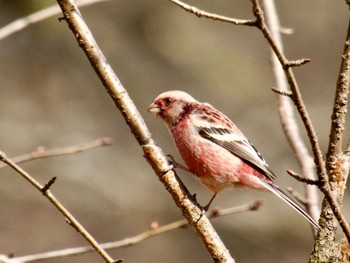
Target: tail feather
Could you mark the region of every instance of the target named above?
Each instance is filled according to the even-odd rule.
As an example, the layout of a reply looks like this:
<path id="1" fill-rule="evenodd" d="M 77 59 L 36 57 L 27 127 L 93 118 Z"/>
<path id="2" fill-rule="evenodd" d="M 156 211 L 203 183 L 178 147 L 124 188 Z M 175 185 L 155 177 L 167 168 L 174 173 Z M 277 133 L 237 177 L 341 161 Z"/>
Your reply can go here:
<path id="1" fill-rule="evenodd" d="M 292 199 L 286 194 L 278 187 L 272 183 L 266 181 L 262 179 L 260 181 L 262 182 L 266 189 L 273 193 L 274 194 L 293 208 L 306 219 L 317 229 L 321 229 L 320 228 L 318 224 L 305 210 Z"/>

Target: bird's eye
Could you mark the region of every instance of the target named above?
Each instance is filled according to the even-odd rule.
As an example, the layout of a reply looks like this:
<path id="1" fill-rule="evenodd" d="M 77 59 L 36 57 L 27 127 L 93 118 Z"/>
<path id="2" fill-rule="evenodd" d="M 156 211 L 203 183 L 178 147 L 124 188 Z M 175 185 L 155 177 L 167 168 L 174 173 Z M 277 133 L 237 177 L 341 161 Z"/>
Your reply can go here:
<path id="1" fill-rule="evenodd" d="M 166 105 L 169 105 L 173 100 L 172 99 L 168 97 L 169 98 L 165 98 L 164 101 Z"/>

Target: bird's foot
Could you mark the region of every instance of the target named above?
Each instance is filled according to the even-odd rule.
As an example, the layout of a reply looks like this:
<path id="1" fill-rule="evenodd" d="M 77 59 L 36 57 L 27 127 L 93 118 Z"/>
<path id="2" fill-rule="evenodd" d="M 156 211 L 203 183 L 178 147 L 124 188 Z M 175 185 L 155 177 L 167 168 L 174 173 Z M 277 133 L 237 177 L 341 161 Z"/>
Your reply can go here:
<path id="1" fill-rule="evenodd" d="M 172 155 L 168 154 L 166 156 L 168 160 L 168 163 L 174 167 L 174 168 L 178 168 L 183 170 L 187 172 L 190 172 L 188 168 L 181 164 L 175 161 L 174 157 Z"/>

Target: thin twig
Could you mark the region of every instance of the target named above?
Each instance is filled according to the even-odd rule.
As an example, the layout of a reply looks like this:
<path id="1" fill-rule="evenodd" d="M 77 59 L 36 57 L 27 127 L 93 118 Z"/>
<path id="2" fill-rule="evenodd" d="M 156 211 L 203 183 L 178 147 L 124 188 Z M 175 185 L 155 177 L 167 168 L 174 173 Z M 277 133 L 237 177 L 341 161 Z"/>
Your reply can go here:
<path id="1" fill-rule="evenodd" d="M 1 40 L 21 30 L 22 30 L 30 25 L 41 21 L 53 16 L 61 13 L 61 12 L 60 8 L 56 5 L 54 5 L 24 17 L 16 20 L 5 26 L 1 28 L 0 29 L 0 40 Z M 90 5 L 99 2 L 106 1 L 108 0 L 78 0 L 77 5 L 81 7 L 88 5 Z"/>
<path id="2" fill-rule="evenodd" d="M 108 146 L 112 145 L 112 139 L 108 137 L 97 139 L 96 140 L 84 143 L 77 145 L 66 147 L 55 148 L 51 149 L 47 149 L 44 147 L 38 147 L 37 150 L 30 153 L 11 158 L 11 159 L 14 163 L 18 164 L 30 161 L 37 159 L 52 157 L 56 156 L 67 155 L 78 153 L 91 149 L 98 147 L 104 146 Z M 7 166 L 6 164 L 2 163 L 0 163 L 0 169 Z"/>
<path id="3" fill-rule="evenodd" d="M 317 180 L 310 179 L 302 176 L 298 174 L 291 170 L 287 170 L 287 173 L 295 179 L 300 182 L 301 182 L 311 185 L 317 185 L 315 186 L 319 185 L 319 181 Z"/>
<path id="4" fill-rule="evenodd" d="M 292 98 L 292 92 L 288 91 L 289 90 L 284 90 L 275 88 L 271 88 L 271 90 L 280 95 L 285 96 L 291 98 Z"/>
<path id="5" fill-rule="evenodd" d="M 177 206 L 181 209 L 182 213 L 196 232 L 210 256 L 216 260 L 228 262 L 235 262 L 232 257 L 207 217 L 203 216 L 198 220 L 201 215 L 201 210 L 187 189 L 176 175 L 169 165 L 165 155 L 162 151 L 155 143 L 151 136 L 150 132 L 136 107 L 102 52 L 73 0 L 57 0 L 62 10 L 64 18 L 80 46 L 86 55 L 105 88 L 122 114 L 139 144 L 142 148 L 145 157 L 155 172 L 158 177 L 172 197 Z"/>
<path id="6" fill-rule="evenodd" d="M 292 93 L 293 93 L 293 101 L 297 108 L 307 132 L 314 156 L 317 170 L 320 177 L 327 177 L 325 163 L 323 159 L 319 144 L 317 135 L 313 126 L 305 105 L 303 101 L 302 97 L 293 72 L 288 64 L 289 62 L 286 58 L 283 53 L 274 40 L 265 22 L 265 19 L 263 15 L 263 11 L 258 1 L 259 0 L 251 0 L 253 7 L 253 12 L 256 17 L 258 21 L 257 26 L 261 31 L 273 50 L 279 61 L 283 69 Z"/>
<path id="7" fill-rule="evenodd" d="M 184 9 L 186 11 L 194 14 L 199 17 L 203 17 L 211 19 L 218 21 L 230 23 L 236 25 L 255 26 L 256 22 L 257 21 L 252 20 L 248 20 L 236 19 L 216 14 L 204 11 L 195 7 L 178 0 L 169 0 L 173 3 Z"/>
<path id="8" fill-rule="evenodd" d="M 296 67 L 304 65 L 312 61 L 310 60 L 312 59 L 306 58 L 302 59 L 292 61 L 288 61 L 287 65 L 289 66 L 287 67 Z"/>
<path id="9" fill-rule="evenodd" d="M 106 250 L 120 248 L 135 245 L 145 240 L 158 235 L 177 229 L 182 228 L 188 225 L 188 221 L 183 219 L 159 227 L 157 222 L 152 222 L 152 227 L 148 230 L 132 237 L 129 237 L 122 240 L 100 244 L 101 247 Z M 50 259 L 70 256 L 87 253 L 94 250 L 89 246 L 85 246 L 83 247 L 71 248 L 47 252 L 33 255 L 23 256 L 12 258 L 16 260 L 23 262 L 30 262 Z M 259 200 L 249 204 L 223 209 L 216 209 L 214 208 L 207 218 L 216 218 L 235 214 L 248 211 L 256 211 L 262 206 L 262 201 Z"/>
<path id="10" fill-rule="evenodd" d="M 42 187 L 41 191 L 45 196 L 45 194 L 55 182 L 57 178 L 58 177 L 54 177 L 51 179 Z"/>
<path id="11" fill-rule="evenodd" d="M 70 225 L 74 227 L 94 248 L 105 260 L 106 262 L 110 263 L 115 262 L 100 246 L 97 242 L 88 232 L 73 216 L 55 197 L 52 193 L 38 182 L 31 176 L 25 171 L 8 158 L 7 158 L 5 153 L 0 151 L 0 161 L 4 162 L 19 174 L 37 189 L 42 192 L 44 196 L 48 198 L 51 203 L 59 210 L 68 221 Z M 45 191 L 42 190 L 45 189 Z"/>
<path id="12" fill-rule="evenodd" d="M 317 177 L 313 160 L 303 139 L 294 112 L 294 106 L 290 98 L 294 98 L 292 92 L 291 92 L 284 72 L 274 52 L 271 52 L 272 63 L 272 67 L 274 74 L 277 87 L 280 92 L 287 92 L 287 94 L 291 96 L 288 98 L 280 96 L 277 97 L 279 108 L 279 115 L 285 135 L 294 153 L 303 175 L 311 180 L 315 180 Z M 266 22 L 274 41 L 276 42 L 276 46 L 283 52 L 283 44 L 279 29 L 281 28 L 274 1 L 270 0 L 264 0 L 262 1 L 266 15 Z M 305 207 L 309 214 L 316 220 L 318 219 L 320 212 L 318 200 L 318 189 L 313 186 L 305 184 L 304 186 L 305 190 L 306 205 Z"/>

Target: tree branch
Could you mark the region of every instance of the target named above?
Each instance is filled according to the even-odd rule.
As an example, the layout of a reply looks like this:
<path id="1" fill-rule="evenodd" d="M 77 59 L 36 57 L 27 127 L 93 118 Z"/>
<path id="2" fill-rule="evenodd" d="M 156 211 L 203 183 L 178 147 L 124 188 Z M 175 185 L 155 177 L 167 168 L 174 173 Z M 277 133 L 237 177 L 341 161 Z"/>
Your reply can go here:
<path id="1" fill-rule="evenodd" d="M 345 118 L 347 113 L 348 101 L 349 88 L 350 70 L 350 25 L 349 23 L 348 33 L 342 57 L 340 72 L 338 76 L 336 92 L 334 102 L 331 126 L 329 146 L 327 154 L 327 159 L 331 156 L 336 156 L 342 153 L 342 144 L 343 136 L 345 128 Z"/>
<path id="2" fill-rule="evenodd" d="M 53 16 L 61 13 L 61 12 L 60 8 L 56 5 L 54 5 L 24 17 L 16 20 L 1 28 L 0 29 L 0 40 L 1 40 L 17 32 L 22 30 L 30 25 L 41 21 Z M 81 7 L 88 5 L 90 5 L 99 2 L 106 1 L 108 0 L 78 0 L 77 5 Z"/>
<path id="3" fill-rule="evenodd" d="M 131 246 L 140 243 L 149 238 L 177 229 L 182 228 L 188 225 L 188 221 L 184 219 L 161 226 L 158 226 L 157 222 L 152 222 L 150 229 L 140 234 L 117 241 L 100 244 L 102 248 L 107 250 Z M 62 257 L 66 257 L 81 254 L 88 253 L 94 250 L 89 246 L 82 247 L 72 248 L 46 252 L 33 255 L 23 256 L 12 258 L 15 260 L 22 262 L 30 262 L 37 261 L 45 259 L 50 259 Z M 208 216 L 208 218 L 216 218 L 224 216 L 232 215 L 238 213 L 249 211 L 256 211 L 262 206 L 262 201 L 258 200 L 253 203 L 225 209 L 213 209 L 212 211 Z"/>
<path id="4" fill-rule="evenodd" d="M 279 115 L 284 133 L 292 149 L 300 167 L 302 173 L 304 177 L 311 180 L 315 180 L 317 176 L 315 172 L 313 161 L 302 138 L 294 112 L 294 108 L 290 98 L 293 98 L 293 94 L 290 90 L 286 78 L 285 74 L 277 58 L 273 52 L 271 52 L 272 67 L 275 79 L 275 82 L 281 95 L 285 95 L 282 92 L 286 93 L 289 98 L 277 95 Z M 276 46 L 283 52 L 283 45 L 280 31 L 280 24 L 275 6 L 274 1 L 266 0 L 262 1 L 266 15 L 266 22 L 274 42 L 276 42 Z M 304 184 L 305 194 L 305 207 L 308 213 L 316 220 L 319 218 L 320 211 L 318 201 L 318 190 L 315 186 Z M 277 88 L 272 90 L 277 92 Z"/>
<path id="5" fill-rule="evenodd" d="M 113 143 L 112 142 L 111 138 L 105 137 L 106 138 L 102 138 L 89 142 L 73 146 L 57 148 L 49 149 L 44 148 L 46 147 L 38 147 L 37 150 L 30 153 L 11 158 L 12 161 L 17 164 L 26 162 L 38 159 L 51 157 L 71 154 L 78 153 L 91 149 L 98 147 L 105 146 L 109 146 Z M 0 163 L 0 169 L 7 166 L 6 164 L 2 163 Z"/>
<path id="6" fill-rule="evenodd" d="M 6 154 L 0 151 L 0 161 L 4 162 L 19 174 L 37 189 L 60 211 L 68 223 L 82 235 L 102 257 L 107 263 L 121 262 L 120 260 L 114 261 L 104 250 L 97 242 L 88 232 L 73 216 L 55 197 L 50 191 L 49 188 L 53 183 L 54 181 L 52 178 L 49 183 L 43 186 L 27 173 L 12 161 L 6 157 Z"/>
<path id="7" fill-rule="evenodd" d="M 287 60 L 282 51 L 275 42 L 266 24 L 262 9 L 258 1 L 259 0 L 251 0 L 253 8 L 253 12 L 257 19 L 257 26 L 261 31 L 278 59 L 282 67 L 291 91 L 293 95 L 292 96 L 293 101 L 298 111 L 307 132 L 312 149 L 314 157 L 314 161 L 317 169 L 317 174 L 321 177 L 326 178 L 327 176 L 325 164 L 322 155 L 319 144 L 317 135 L 315 131 L 303 100 L 298 86 L 293 72 L 289 64 L 290 62 Z"/>
<path id="8" fill-rule="evenodd" d="M 206 216 L 201 216 L 201 210 L 195 202 L 191 195 L 168 164 L 166 157 L 159 147 L 155 143 L 150 133 L 141 116 L 128 94 L 111 67 L 108 63 L 107 60 L 98 46 L 83 18 L 74 2 L 70 0 L 57 0 L 62 10 L 64 18 L 80 46 L 83 50 L 99 78 L 121 112 L 135 137 L 142 148 L 145 157 L 154 170 L 165 187 L 171 195 L 176 204 L 181 210 L 184 216 L 196 231 L 207 251 L 215 262 L 235 262 Z M 201 221 L 197 219 L 201 217 Z"/>
<path id="9" fill-rule="evenodd" d="M 344 260 L 343 254 L 334 242 L 336 235 L 336 227 L 334 223 L 334 216 L 337 219 L 347 239 L 347 242 L 350 243 L 350 229 L 348 224 L 340 209 L 342 205 L 344 193 L 349 172 L 349 158 L 350 142 L 349 142 L 343 155 L 342 150 L 342 144 L 345 127 L 345 119 L 347 111 L 348 102 L 350 71 L 350 19 L 341 62 L 340 71 L 338 77 L 334 102 L 329 143 L 328 147 L 327 156 L 328 181 L 324 177 L 322 182 L 321 189 L 325 196 L 325 200 L 322 205 L 322 210 L 320 224 L 324 226 L 322 231 L 319 234 L 320 238 L 316 238 L 316 243 L 310 261 L 319 262 L 329 262 L 330 254 L 332 257 L 332 262 L 336 262 L 335 260 Z M 333 251 L 339 251 L 337 254 Z"/>
<path id="10" fill-rule="evenodd" d="M 317 180 L 311 179 L 301 176 L 297 174 L 293 171 L 291 170 L 287 170 L 287 173 L 295 179 L 300 182 L 302 182 L 308 185 L 314 185 L 318 186 L 319 185 L 319 181 Z"/>
<path id="11" fill-rule="evenodd" d="M 325 197 L 329 203 L 333 212 L 339 223 L 348 241 L 350 242 L 350 230 L 348 225 L 333 194 L 329 188 L 327 173 L 325 163 L 323 159 L 319 144 L 317 135 L 315 131 L 301 96 L 300 91 L 288 61 L 285 57 L 282 52 L 274 42 L 270 33 L 270 32 L 265 24 L 264 19 L 263 12 L 259 4 L 258 0 L 252 0 L 253 11 L 258 21 L 258 26 L 274 51 L 281 64 L 284 71 L 291 90 L 293 94 L 293 101 L 297 108 L 307 132 L 314 156 L 314 160 L 319 178 L 320 184 L 320 189 L 325 195 Z M 334 227 L 331 229 L 335 235 Z"/>
<path id="12" fill-rule="evenodd" d="M 186 11 L 194 14 L 199 17 L 203 17 L 211 19 L 218 21 L 230 23 L 236 25 L 254 26 L 256 25 L 256 21 L 252 20 L 248 20 L 236 19 L 216 14 L 207 12 L 199 9 L 196 7 L 187 4 L 181 1 L 177 0 L 169 0 L 173 3 L 184 9 Z"/>

